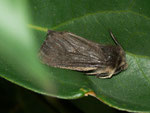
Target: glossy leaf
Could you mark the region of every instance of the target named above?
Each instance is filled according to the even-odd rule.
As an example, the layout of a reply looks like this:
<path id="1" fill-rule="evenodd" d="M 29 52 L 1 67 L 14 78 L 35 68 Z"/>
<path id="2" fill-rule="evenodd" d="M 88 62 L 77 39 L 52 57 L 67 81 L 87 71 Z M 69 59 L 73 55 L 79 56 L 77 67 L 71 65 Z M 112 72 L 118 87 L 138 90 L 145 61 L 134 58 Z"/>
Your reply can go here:
<path id="1" fill-rule="evenodd" d="M 19 20 L 27 19 L 25 18 L 29 16 L 32 21 L 24 20 L 23 23 L 17 25 L 11 21 L 12 26 L 14 25 L 16 29 L 16 32 L 8 32 L 13 30 L 13 27 L 0 27 L 2 30 L 1 39 L 5 41 L 6 46 L 0 43 L 1 50 L 0 48 L 0 75 L 10 81 L 39 93 L 61 98 L 69 99 L 78 98 L 83 96 L 90 91 L 94 92 L 96 97 L 108 105 L 122 110 L 133 111 L 150 111 L 150 101 L 149 97 L 150 93 L 150 73 L 149 75 L 150 59 L 149 45 L 150 39 L 149 37 L 150 21 L 149 5 L 150 1 L 146 0 L 143 2 L 139 0 L 121 0 L 117 1 L 107 0 L 97 0 L 93 1 L 89 0 L 83 0 L 79 1 L 75 0 L 43 0 L 45 1 L 37 0 L 31 0 L 27 3 L 31 6 L 27 11 L 31 12 L 30 17 L 27 13 L 21 12 L 17 12 L 23 19 L 17 18 Z M 47 29 L 62 31 L 69 31 L 93 41 L 104 44 L 113 44 L 108 32 L 110 28 L 127 53 L 127 61 L 129 66 L 127 70 L 109 79 L 98 79 L 93 76 L 87 76 L 82 73 L 73 71 L 54 68 L 43 65 L 40 64 L 37 55 L 38 51 L 46 36 Z M 9 21 L 0 17 L 1 20 L 6 23 Z M 11 15 L 12 20 L 13 20 L 15 16 Z M 6 14 L 10 15 L 10 10 Z M 34 32 L 34 38 L 32 32 Z M 10 36 L 12 40 L 10 42 Z M 18 39 L 21 39 L 19 43 Z"/>

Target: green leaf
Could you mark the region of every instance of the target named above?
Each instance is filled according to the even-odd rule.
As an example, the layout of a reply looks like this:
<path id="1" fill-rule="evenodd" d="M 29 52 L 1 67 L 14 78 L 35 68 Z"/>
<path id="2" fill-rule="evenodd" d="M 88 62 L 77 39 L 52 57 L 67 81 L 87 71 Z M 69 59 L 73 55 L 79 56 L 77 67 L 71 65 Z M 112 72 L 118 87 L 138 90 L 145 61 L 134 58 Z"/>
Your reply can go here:
<path id="1" fill-rule="evenodd" d="M 0 29 L 2 33 L 0 35 L 1 39 L 0 46 L 0 76 L 6 79 L 31 90 L 39 93 L 60 98 L 70 99 L 82 97 L 89 92 L 96 93 L 94 96 L 110 106 L 123 110 L 130 111 L 150 111 L 150 101 L 149 97 L 150 93 L 150 73 L 149 69 L 150 65 L 150 59 L 149 44 L 150 40 L 149 36 L 150 22 L 150 17 L 149 8 L 150 1 L 146 0 L 143 2 L 139 0 L 121 0 L 117 1 L 107 0 L 94 0 L 96 1 L 89 0 L 83 1 L 85 0 L 76 1 L 78 0 L 53 0 L 47 1 L 35 0 L 37 1 L 31 0 L 27 3 L 20 3 L 23 1 L 15 0 L 16 1 L 13 5 L 9 2 L 2 2 L 0 5 L 1 11 L 0 9 L 1 18 Z M 127 61 L 129 66 L 127 70 L 109 79 L 98 79 L 93 76 L 87 76 L 82 73 L 68 70 L 53 68 L 40 64 L 37 57 L 38 51 L 45 38 L 47 29 L 51 29 L 61 31 L 69 31 L 93 41 L 104 44 L 113 44 L 108 32 L 110 28 L 127 53 Z M 31 8 L 27 8 L 28 4 Z M 31 11 L 31 15 L 27 13 Z"/>

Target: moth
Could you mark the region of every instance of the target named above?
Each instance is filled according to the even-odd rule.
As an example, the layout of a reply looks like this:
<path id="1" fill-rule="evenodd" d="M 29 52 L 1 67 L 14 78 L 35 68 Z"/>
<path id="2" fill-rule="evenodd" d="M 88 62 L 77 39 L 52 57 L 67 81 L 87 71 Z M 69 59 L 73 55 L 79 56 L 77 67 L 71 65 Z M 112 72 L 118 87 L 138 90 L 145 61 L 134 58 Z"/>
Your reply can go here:
<path id="1" fill-rule="evenodd" d="M 48 29 L 47 37 L 40 49 L 39 55 L 41 60 L 43 63 L 48 65 L 49 66 L 60 68 L 73 70 L 85 72 L 87 75 L 91 75 L 95 76 L 99 78 L 111 78 L 112 76 L 113 75 L 118 73 L 122 71 L 122 70 L 126 70 L 128 66 L 126 60 L 125 53 L 123 49 L 118 42 L 112 33 L 111 31 L 110 34 L 116 45 L 106 45 L 100 44 L 93 42 L 81 37 L 69 32 L 60 32 L 49 30 Z"/>

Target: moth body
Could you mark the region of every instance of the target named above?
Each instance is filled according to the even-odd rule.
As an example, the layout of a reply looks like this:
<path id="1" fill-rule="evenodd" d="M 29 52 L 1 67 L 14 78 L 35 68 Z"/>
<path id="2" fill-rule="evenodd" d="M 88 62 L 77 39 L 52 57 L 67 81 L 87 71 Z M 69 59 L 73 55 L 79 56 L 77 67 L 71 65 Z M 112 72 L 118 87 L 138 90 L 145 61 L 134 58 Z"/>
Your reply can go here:
<path id="1" fill-rule="evenodd" d="M 112 77 L 113 74 L 116 74 L 127 68 L 127 65 L 124 51 L 120 45 L 103 45 L 93 42 L 69 32 L 61 32 L 53 31 L 49 30 L 46 39 L 41 47 L 39 54 L 41 59 L 43 63 L 53 67 L 75 70 L 79 71 L 83 71 L 89 75 L 95 75 L 99 78 L 108 78 Z M 111 35 L 114 40 L 115 39 L 113 35 L 111 32 Z"/>

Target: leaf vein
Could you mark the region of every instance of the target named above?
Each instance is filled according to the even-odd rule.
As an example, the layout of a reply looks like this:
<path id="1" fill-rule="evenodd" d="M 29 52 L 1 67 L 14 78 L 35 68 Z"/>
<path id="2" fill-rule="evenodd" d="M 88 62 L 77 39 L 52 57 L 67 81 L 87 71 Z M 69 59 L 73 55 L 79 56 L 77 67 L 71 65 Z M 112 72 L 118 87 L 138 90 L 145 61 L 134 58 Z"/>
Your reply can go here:
<path id="1" fill-rule="evenodd" d="M 142 69 L 136 57 L 135 58 L 135 59 L 137 66 L 139 69 L 139 70 L 142 74 L 149 84 L 150 84 L 150 80 L 148 76 L 147 78 L 147 76 Z"/>

